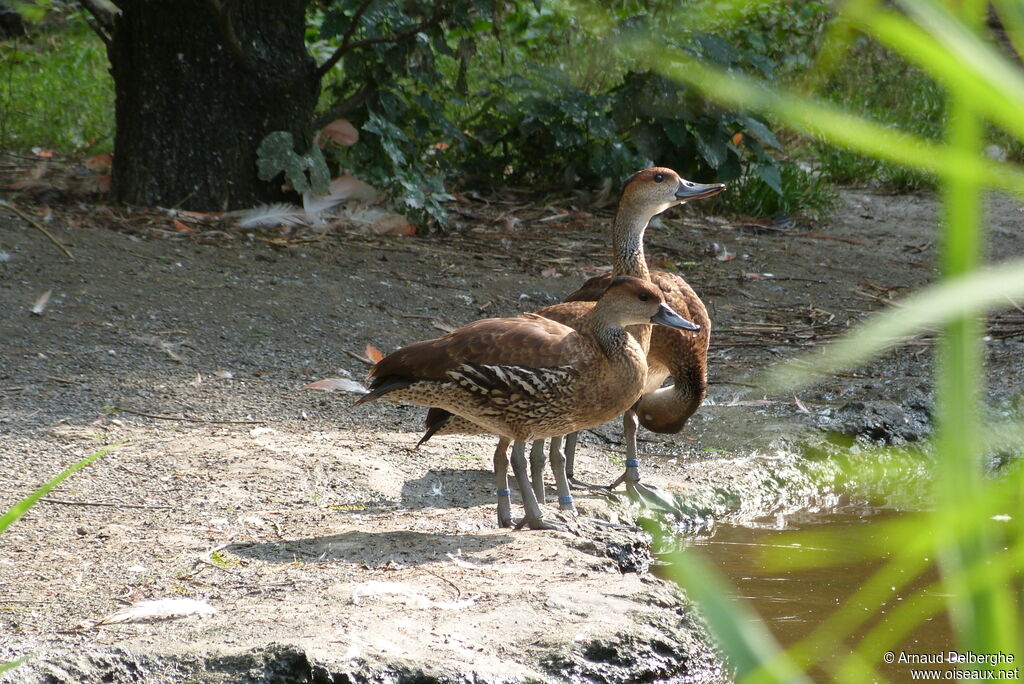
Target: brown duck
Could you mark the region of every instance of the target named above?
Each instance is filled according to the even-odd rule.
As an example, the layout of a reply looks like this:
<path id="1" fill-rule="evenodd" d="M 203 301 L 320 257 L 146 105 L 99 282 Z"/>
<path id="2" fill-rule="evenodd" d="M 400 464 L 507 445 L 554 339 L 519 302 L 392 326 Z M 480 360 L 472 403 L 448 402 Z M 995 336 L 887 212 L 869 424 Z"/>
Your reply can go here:
<path id="1" fill-rule="evenodd" d="M 392 401 L 437 407 L 499 436 L 504 443 L 514 442 L 511 461 L 525 505 L 524 523 L 534 530 L 553 527 L 544 521 L 526 469 L 525 442 L 562 435 L 605 422 L 631 407 L 645 390 L 648 372 L 644 348 L 624 327 L 654 323 L 692 331 L 699 327 L 671 310 L 658 289 L 635 277 L 614 278 L 599 299 L 577 320 L 575 329 L 536 314 L 480 320 L 439 338 L 411 344 L 386 356 L 371 369 L 368 378 L 370 392 L 355 403 L 360 404 L 384 397 Z M 504 447 L 495 454 L 499 526 L 512 525 Z"/>
<path id="2" fill-rule="evenodd" d="M 609 486 L 614 487 L 624 481 L 631 492 L 643 495 L 650 502 L 663 507 L 665 501 L 652 488 L 640 485 L 636 444 L 637 422 L 654 432 L 678 433 L 703 401 L 707 387 L 707 352 L 710 336 L 710 322 L 704 305 L 688 283 L 677 274 L 648 270 L 643 248 L 643 238 L 650 219 L 672 206 L 718 194 L 726 188 L 723 184 L 699 184 L 683 179 L 671 169 L 655 167 L 637 172 L 624 183 L 612 224 L 613 272 L 590 279 L 567 298 L 567 302 L 580 304 L 597 299 L 614 277 L 625 275 L 651 281 L 661 289 L 669 305 L 700 326 L 698 334 L 658 327 L 641 326 L 631 331 L 648 351 L 649 373 L 644 395 L 633 409 L 623 415 L 627 454 L 625 473 Z M 567 479 L 572 477 L 576 435 L 572 432 L 567 438 L 567 453 L 562 452 L 560 438 L 552 439 L 551 458 L 562 509 L 573 509 Z M 436 408 L 428 412 L 424 441 L 434 434 L 468 433 L 481 432 L 480 428 Z M 561 304 L 541 309 L 537 313 L 571 326 L 588 309 Z M 535 443 L 530 459 L 536 497 L 543 501 L 543 444 Z M 668 387 L 660 387 L 668 376 L 674 381 Z M 498 451 L 508 447 L 499 442 Z"/>

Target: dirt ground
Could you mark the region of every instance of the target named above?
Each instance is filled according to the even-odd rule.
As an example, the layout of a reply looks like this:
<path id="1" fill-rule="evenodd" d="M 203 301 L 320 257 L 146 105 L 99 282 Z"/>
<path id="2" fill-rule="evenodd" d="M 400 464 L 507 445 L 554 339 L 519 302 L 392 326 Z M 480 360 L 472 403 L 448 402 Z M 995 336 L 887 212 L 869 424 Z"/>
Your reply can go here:
<path id="1" fill-rule="evenodd" d="M 0 511 L 74 462 L 107 444 L 119 445 L 52 493 L 0 538 L 0 660 L 35 655 L 10 681 L 223 682 L 330 682 L 722 681 L 730 678 L 685 597 L 649 572 L 650 552 L 645 535 L 582 522 L 570 532 L 496 530 L 490 438 L 443 436 L 416 450 L 423 410 L 380 402 L 352 409 L 352 394 L 299 390 L 326 376 L 362 379 L 366 344 L 386 351 L 480 317 L 513 314 L 554 303 L 609 262 L 608 211 L 513 196 L 500 202 L 465 199 L 456 205 L 456 225 L 450 235 L 386 237 L 346 231 L 247 234 L 217 225 L 180 230 L 165 213 L 133 213 L 74 203 L 55 204 L 46 228 L 74 254 L 73 262 L 25 220 L 0 208 Z M 867 315 L 932 280 L 937 202 L 930 197 L 845 192 L 836 218 L 819 225 L 730 221 L 686 207 L 670 211 L 647 231 L 651 265 L 678 268 L 703 296 L 713 319 L 710 398 L 681 435 L 641 434 L 644 479 L 677 494 L 681 528 L 712 533 L 714 520 L 750 521 L 801 510 L 832 510 L 861 496 L 836 490 L 827 459 L 805 459 L 800 448 L 817 441 L 844 451 L 920 438 L 929 431 L 931 341 L 920 339 L 870 365 L 794 395 L 770 396 L 751 388 L 751 377 L 768 364 L 820 346 Z M 989 319 L 987 397 L 996 410 L 1020 410 L 1024 396 L 1024 312 L 1011 309 Z M 576 475 L 589 482 L 609 482 L 619 474 L 623 460 L 620 428 L 609 424 L 583 434 Z M 1021 205 L 997 195 L 989 200 L 991 255 L 997 260 L 1024 253 Z M 201 601 L 193 615 L 118 622 L 109 617 L 131 603 L 171 598 Z M 581 491 L 578 504 L 584 514 L 630 524 L 639 512 L 627 502 Z M 47 290 L 53 293 L 40 315 L 31 308 Z M 846 450 L 830 433 L 860 438 Z M 17 204 L 41 222 L 36 205 Z"/>

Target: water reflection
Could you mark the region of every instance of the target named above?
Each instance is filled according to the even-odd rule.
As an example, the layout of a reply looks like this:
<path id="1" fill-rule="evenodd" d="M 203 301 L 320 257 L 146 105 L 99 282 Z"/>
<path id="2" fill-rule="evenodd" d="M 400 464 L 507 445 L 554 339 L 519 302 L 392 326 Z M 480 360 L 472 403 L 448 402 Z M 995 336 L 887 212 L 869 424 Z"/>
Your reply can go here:
<path id="1" fill-rule="evenodd" d="M 884 515 L 819 515 L 811 518 L 782 520 L 785 531 L 777 529 L 780 525 L 773 523 L 774 529 L 718 524 L 710 536 L 694 538 L 691 543 L 700 549 L 732 584 L 737 594 L 745 598 L 784 647 L 789 647 L 807 636 L 850 597 L 885 561 L 880 559 L 866 560 L 859 554 L 851 553 L 849 558 L 827 566 L 795 570 L 782 570 L 766 567 L 765 557 L 773 553 L 820 553 L 834 558 L 844 558 L 844 540 L 858 539 L 858 545 L 873 542 L 877 548 L 891 548 L 886 526 L 869 525 L 873 521 L 898 519 L 908 514 L 891 513 Z M 925 621 L 893 646 L 897 662 L 885 664 L 883 651 L 877 654 L 877 661 L 872 663 L 883 676 L 894 682 L 910 681 L 912 665 L 899 661 L 899 654 L 944 654 L 955 648 L 947 616 L 940 614 Z M 847 644 L 839 644 L 829 661 L 838 662 L 890 611 L 920 588 L 936 581 L 939 575 L 933 560 L 919 577 L 901 579 L 907 584 L 884 598 L 876 615 L 864 622 Z M 827 548 L 808 549 L 791 535 L 794 530 L 827 531 L 835 534 L 814 536 L 814 546 Z M 812 672 L 814 681 L 831 681 L 822 671 Z M 948 664 L 923 666 L 933 670 L 951 669 Z M 863 609 L 870 614 L 873 607 Z"/>

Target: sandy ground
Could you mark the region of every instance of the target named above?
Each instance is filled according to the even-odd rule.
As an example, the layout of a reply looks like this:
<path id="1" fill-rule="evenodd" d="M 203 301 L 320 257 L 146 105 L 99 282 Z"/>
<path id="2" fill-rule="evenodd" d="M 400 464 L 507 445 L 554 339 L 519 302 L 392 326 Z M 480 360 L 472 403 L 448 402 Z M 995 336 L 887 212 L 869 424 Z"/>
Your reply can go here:
<path id="1" fill-rule="evenodd" d="M 68 466 L 105 445 L 119 445 L 55 491 L 0 538 L 0 659 L 36 654 L 10 681 L 285 682 L 721 681 L 730 679 L 685 597 L 649 572 L 650 550 L 645 535 L 581 522 L 569 532 L 496 530 L 488 437 L 443 437 L 417 449 L 422 410 L 379 403 L 352 409 L 353 395 L 299 390 L 314 379 L 363 376 L 366 344 L 385 351 L 483 316 L 509 315 L 555 302 L 608 263 L 607 213 L 582 211 L 568 202 L 466 202 L 457 205 L 456 228 L 449 236 L 383 237 L 336 230 L 322 236 L 176 230 L 169 217 L 70 204 L 55 207 L 48 229 L 74 254 L 73 262 L 17 215 L 0 212 L 0 511 Z M 839 433 L 882 443 L 920 439 L 929 432 L 931 343 L 921 339 L 872 364 L 792 396 L 765 395 L 750 388 L 752 376 L 765 365 L 820 346 L 867 315 L 934 278 L 935 200 L 850 191 L 835 219 L 821 225 L 744 223 L 674 209 L 647 232 L 652 265 L 678 268 L 703 296 L 713 319 L 710 398 L 681 435 L 641 434 L 644 479 L 676 493 L 683 512 L 680 529 L 706 528 L 714 519 L 749 520 L 797 510 L 829 510 L 862 495 L 837 490 L 829 469 Z M 1024 314 L 1011 310 L 992 318 L 988 344 L 989 402 L 1003 411 L 1022 406 Z M 577 473 L 584 481 L 607 482 L 619 474 L 623 460 L 620 428 L 609 424 L 583 434 Z M 1024 253 L 1021 206 L 995 196 L 989 202 L 992 253 L 997 260 Z M 108 618 L 131 603 L 192 598 L 204 614 L 116 623 Z M 582 513 L 631 524 L 638 509 L 598 494 L 580 493 Z M 818 441 L 828 446 L 826 458 L 804 459 L 800 447 Z M 46 290 L 53 294 L 41 315 L 30 310 Z"/>

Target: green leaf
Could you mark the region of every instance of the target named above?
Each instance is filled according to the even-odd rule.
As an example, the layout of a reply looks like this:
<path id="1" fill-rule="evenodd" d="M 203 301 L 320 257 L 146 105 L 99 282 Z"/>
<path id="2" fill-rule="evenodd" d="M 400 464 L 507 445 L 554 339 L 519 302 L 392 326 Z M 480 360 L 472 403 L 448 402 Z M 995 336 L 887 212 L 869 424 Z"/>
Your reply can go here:
<path id="1" fill-rule="evenodd" d="M 24 20 L 33 23 L 39 23 L 45 18 L 50 9 L 51 2 L 23 2 L 14 4 L 14 8 Z"/>
<path id="2" fill-rule="evenodd" d="M 0 663 L 0 675 L 1 675 L 22 665 L 29 660 L 29 656 L 25 656 L 14 660 Z"/>
<path id="3" fill-rule="evenodd" d="M 31 494 L 15 504 L 0 518 L 0 534 L 21 517 L 43 497 L 77 471 L 82 469 L 125 442 L 121 441 L 104 447 L 77 462 L 43 485 Z"/>
<path id="4" fill-rule="evenodd" d="M 778 167 L 773 164 L 761 164 L 756 167 L 755 171 L 756 175 L 760 178 L 779 195 L 783 195 L 782 182 L 781 175 Z"/>
<path id="5" fill-rule="evenodd" d="M 701 155 L 708 163 L 712 168 L 717 169 L 722 166 L 726 159 L 727 153 L 725 142 L 717 139 L 712 136 L 705 133 L 698 133 L 695 137 L 696 146 Z"/>
<path id="6" fill-rule="evenodd" d="M 753 117 L 746 115 L 740 115 L 737 119 L 747 130 L 766 144 L 778 150 L 781 150 L 781 146 L 777 139 L 770 129 L 764 124 Z"/>
<path id="7" fill-rule="evenodd" d="M 282 172 L 295 190 L 300 193 L 311 192 L 315 194 L 327 194 L 329 185 L 330 173 L 323 155 L 318 146 L 314 144 L 309 152 L 301 155 L 295 152 L 292 134 L 285 131 L 275 131 L 266 136 L 257 149 L 257 165 L 259 178 L 265 181 L 271 181 Z"/>

